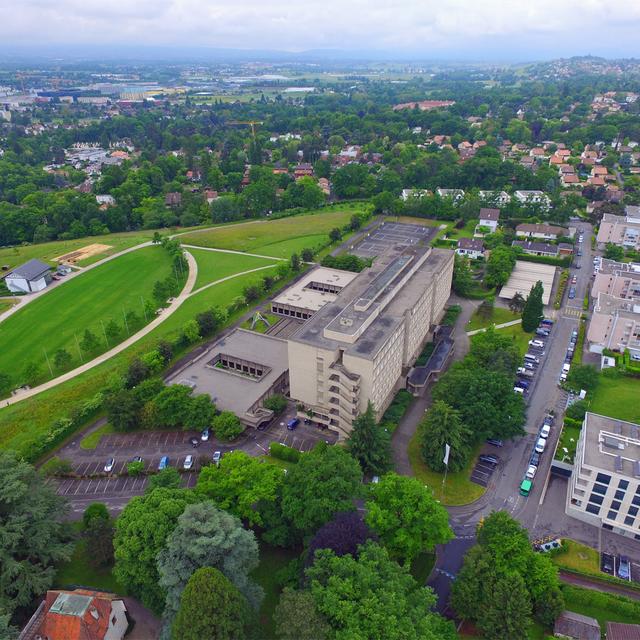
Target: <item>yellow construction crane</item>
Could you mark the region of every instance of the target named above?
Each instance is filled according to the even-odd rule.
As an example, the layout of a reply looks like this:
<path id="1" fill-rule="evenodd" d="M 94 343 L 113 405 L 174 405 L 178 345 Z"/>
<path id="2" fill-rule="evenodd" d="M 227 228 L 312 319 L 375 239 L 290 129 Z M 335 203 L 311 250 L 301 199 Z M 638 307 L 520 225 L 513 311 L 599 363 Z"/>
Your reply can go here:
<path id="1" fill-rule="evenodd" d="M 226 123 L 231 126 L 238 125 L 248 125 L 251 127 L 252 135 L 255 139 L 255 125 L 262 125 L 264 121 L 243 121 L 233 120 Z"/>

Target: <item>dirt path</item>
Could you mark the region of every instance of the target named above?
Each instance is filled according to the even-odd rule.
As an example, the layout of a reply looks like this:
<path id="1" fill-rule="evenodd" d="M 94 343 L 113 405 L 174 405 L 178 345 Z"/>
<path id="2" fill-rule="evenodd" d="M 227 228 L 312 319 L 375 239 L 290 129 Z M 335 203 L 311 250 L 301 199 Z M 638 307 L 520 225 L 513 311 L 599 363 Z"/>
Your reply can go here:
<path id="1" fill-rule="evenodd" d="M 186 282 L 180 294 L 153 320 L 139 331 L 116 346 L 90 361 L 47 382 L 13 396 L 3 401 L 5 407 L 16 403 L 59 385 L 105 362 L 135 343 L 143 337 L 148 334 L 161 324 L 180 307 L 189 296 L 197 279 L 198 269 L 196 261 L 189 252 L 185 252 L 189 267 L 189 274 Z"/>

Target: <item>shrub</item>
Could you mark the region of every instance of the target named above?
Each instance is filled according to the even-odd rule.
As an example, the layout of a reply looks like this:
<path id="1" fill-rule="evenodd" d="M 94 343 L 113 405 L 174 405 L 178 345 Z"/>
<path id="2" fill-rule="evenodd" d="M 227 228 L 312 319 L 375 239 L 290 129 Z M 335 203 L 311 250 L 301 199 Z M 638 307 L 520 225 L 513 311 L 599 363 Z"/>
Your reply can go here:
<path id="1" fill-rule="evenodd" d="M 83 523 L 85 528 L 87 528 L 93 520 L 99 520 L 108 521 L 110 517 L 108 510 L 105 504 L 100 502 L 93 502 L 85 510 L 83 514 Z"/>
<path id="2" fill-rule="evenodd" d="M 43 465 L 41 469 L 48 476 L 60 476 L 72 473 L 72 464 L 67 460 L 56 457 L 53 457 Z"/>
<path id="3" fill-rule="evenodd" d="M 297 463 L 300 457 L 300 452 L 298 450 L 276 442 L 271 442 L 269 449 L 270 455 L 275 458 L 288 462 Z"/>
<path id="4" fill-rule="evenodd" d="M 280 394 L 274 394 L 265 400 L 263 404 L 265 408 L 274 411 L 275 414 L 280 414 L 286 409 L 287 405 L 287 398 Z"/>
<path id="5" fill-rule="evenodd" d="M 135 477 L 141 475 L 144 471 L 145 467 L 144 462 L 140 461 L 134 461 L 128 463 L 126 468 L 128 476 Z"/>

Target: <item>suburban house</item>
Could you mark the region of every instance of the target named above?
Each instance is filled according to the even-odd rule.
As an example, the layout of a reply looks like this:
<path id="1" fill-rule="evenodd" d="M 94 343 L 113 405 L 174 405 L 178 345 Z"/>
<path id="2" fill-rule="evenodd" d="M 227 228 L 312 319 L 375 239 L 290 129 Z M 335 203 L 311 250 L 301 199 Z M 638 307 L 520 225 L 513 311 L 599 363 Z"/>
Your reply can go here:
<path id="1" fill-rule="evenodd" d="M 484 243 L 479 239 L 461 238 L 457 243 L 456 253 L 461 256 L 465 256 L 472 259 L 476 259 L 484 257 Z"/>
<path id="2" fill-rule="evenodd" d="M 27 293 L 40 291 L 46 288 L 51 282 L 51 268 L 48 264 L 36 259 L 32 259 L 7 274 L 5 281 L 7 288 L 14 293 Z"/>
<path id="3" fill-rule="evenodd" d="M 627 249 L 640 250 L 640 206 L 625 206 L 625 216 L 621 216 L 610 214 L 604 214 L 598 232 L 597 241 L 599 249 L 604 249 L 607 243 L 611 243 Z"/>
<path id="4" fill-rule="evenodd" d="M 484 235 L 479 231 L 479 227 L 485 227 L 489 229 L 488 233 L 495 233 L 498 227 L 498 223 L 500 215 L 500 210 L 493 208 L 481 208 L 479 214 L 479 222 L 474 233 L 478 235 Z"/>
<path id="5" fill-rule="evenodd" d="M 455 202 L 457 202 L 463 198 L 465 194 L 464 190 L 458 189 L 452 189 L 438 188 L 436 191 L 437 195 L 443 198 L 451 198 Z"/>
<path id="6" fill-rule="evenodd" d="M 600 626 L 596 619 L 569 611 L 564 611 L 557 619 L 554 626 L 554 636 L 560 638 L 565 638 L 573 640 L 600 640 L 601 635 Z"/>
<path id="7" fill-rule="evenodd" d="M 497 207 L 501 207 L 507 205 L 511 200 L 511 198 L 507 192 L 503 191 L 488 191 L 480 190 L 479 195 L 480 199 L 487 204 L 493 205 Z"/>
<path id="8" fill-rule="evenodd" d="M 556 240 L 560 237 L 565 237 L 569 236 L 569 230 L 562 227 L 546 224 L 539 224 L 521 223 L 516 228 L 516 236 L 519 237 L 530 238 L 540 240 Z"/>
<path id="9" fill-rule="evenodd" d="M 401 200 L 406 201 L 413 198 L 420 198 L 426 196 L 431 195 L 430 191 L 423 189 L 403 189 L 401 193 Z"/>
<path id="10" fill-rule="evenodd" d="M 606 625 L 606 640 L 640 640 L 640 624 L 629 624 L 609 621 Z"/>
<path id="11" fill-rule="evenodd" d="M 512 247 L 519 247 L 525 254 L 548 257 L 554 258 L 558 257 L 559 249 L 558 245 L 554 245 L 542 242 L 528 241 L 512 241 Z"/>
<path id="12" fill-rule="evenodd" d="M 549 209 L 551 205 L 550 199 L 544 192 L 537 190 L 519 190 L 514 193 L 515 199 L 522 204 L 541 204 L 544 208 Z"/>
<path id="13" fill-rule="evenodd" d="M 46 596 L 19 636 L 19 640 L 122 640 L 129 626 L 126 607 L 122 599 L 113 594 L 80 589 L 65 591 L 52 590 L 47 592 Z"/>

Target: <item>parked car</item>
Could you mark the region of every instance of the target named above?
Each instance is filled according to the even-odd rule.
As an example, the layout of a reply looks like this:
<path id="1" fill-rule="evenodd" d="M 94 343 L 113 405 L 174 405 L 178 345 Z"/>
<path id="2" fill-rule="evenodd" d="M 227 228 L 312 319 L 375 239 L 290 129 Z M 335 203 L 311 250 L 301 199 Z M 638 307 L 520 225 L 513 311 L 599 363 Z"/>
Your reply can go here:
<path id="1" fill-rule="evenodd" d="M 541 328 L 537 328 L 535 334 L 542 337 L 548 337 L 550 333 L 547 329 Z"/>
<path id="2" fill-rule="evenodd" d="M 109 457 L 111 458 L 108 458 L 104 466 L 104 472 L 109 473 L 112 471 L 115 464 L 115 460 L 113 457 Z"/>
<path id="3" fill-rule="evenodd" d="M 572 281 L 571 281 L 573 285 L 577 284 L 577 277 L 575 274 L 572 278 Z"/>
<path id="4" fill-rule="evenodd" d="M 190 454 L 186 456 L 183 464 L 183 468 L 186 470 L 190 470 L 193 466 L 194 460 L 193 461 L 193 456 Z"/>
<path id="5" fill-rule="evenodd" d="M 527 381 L 520 379 L 518 379 L 517 382 L 517 386 L 521 387 L 526 390 L 529 388 L 530 383 Z"/>
<path id="6" fill-rule="evenodd" d="M 542 325 L 545 325 L 550 327 L 554 324 L 553 320 L 547 318 L 543 318 L 541 322 Z"/>
<path id="7" fill-rule="evenodd" d="M 161 471 L 169 466 L 169 457 L 167 456 L 162 456 L 158 466 L 158 470 Z"/>
<path id="8" fill-rule="evenodd" d="M 523 366 L 524 366 L 524 368 L 532 372 L 532 373 L 535 372 L 536 367 L 537 369 L 538 364 L 534 362 L 525 362 Z"/>
<path id="9" fill-rule="evenodd" d="M 189 440 L 190 444 L 195 448 L 196 448 L 199 446 L 199 442 L 198 438 L 194 437 L 191 437 Z"/>
<path id="10" fill-rule="evenodd" d="M 618 571 L 618 576 L 622 579 L 629 580 L 631 579 L 630 574 L 630 562 L 628 557 L 624 555 L 619 556 Z"/>
<path id="11" fill-rule="evenodd" d="M 497 447 L 503 447 L 504 444 L 502 440 L 498 439 L 488 439 L 487 438 L 486 443 Z"/>
<path id="12" fill-rule="evenodd" d="M 495 456 L 488 454 L 483 454 L 478 457 L 479 461 L 480 461 L 493 466 L 497 465 L 499 462 L 499 458 Z"/>
<path id="13" fill-rule="evenodd" d="M 522 395 L 525 393 L 525 389 L 522 387 L 518 386 L 514 386 L 513 390 L 514 392 Z"/>
<path id="14" fill-rule="evenodd" d="M 533 465 L 538 466 L 540 461 L 540 456 L 537 452 L 533 451 L 530 457 L 529 464 Z"/>
<path id="15" fill-rule="evenodd" d="M 537 471 L 537 466 L 533 465 L 529 465 L 529 466 L 525 474 L 525 477 L 531 480 L 533 480 Z"/>
<path id="16" fill-rule="evenodd" d="M 523 367 L 518 367 L 517 372 L 518 376 L 523 376 L 529 378 L 533 378 L 534 374 L 534 372 L 530 369 Z"/>
<path id="17" fill-rule="evenodd" d="M 536 339 L 534 339 L 529 341 L 529 345 L 533 347 L 541 349 L 544 348 L 544 342 L 541 342 L 543 341 Z"/>
<path id="18" fill-rule="evenodd" d="M 137 456 L 132 457 L 130 461 L 128 461 L 132 463 L 137 462 L 142 462 L 143 460 L 142 456 L 137 455 Z"/>
<path id="19" fill-rule="evenodd" d="M 546 446 L 546 442 L 547 442 L 545 438 L 540 437 L 537 442 L 535 447 L 535 451 L 541 455 L 544 451 Z"/>
<path id="20" fill-rule="evenodd" d="M 213 463 L 217 465 L 219 465 L 222 455 L 220 451 L 215 451 L 213 454 L 212 459 Z"/>
<path id="21" fill-rule="evenodd" d="M 539 364 L 540 360 L 537 356 L 531 353 L 527 353 L 524 357 L 525 362 Z"/>
<path id="22" fill-rule="evenodd" d="M 210 434 L 210 430 L 208 429 L 206 429 L 202 431 L 201 436 L 201 441 L 205 442 L 209 440 Z"/>
<path id="23" fill-rule="evenodd" d="M 580 249 L 578 249 L 576 253 L 577 256 L 580 257 L 582 256 L 582 250 Z"/>
<path id="24" fill-rule="evenodd" d="M 578 262 L 575 264 L 575 268 L 577 269 L 581 269 L 581 264 L 582 263 Z"/>
<path id="25" fill-rule="evenodd" d="M 614 562 L 611 556 L 607 554 L 603 554 L 602 559 L 602 569 L 603 571 L 612 575 L 614 574 Z"/>
<path id="26" fill-rule="evenodd" d="M 300 421 L 298 418 L 290 419 L 287 423 L 287 429 L 290 430 L 295 430 L 298 425 L 299 425 Z"/>
<path id="27" fill-rule="evenodd" d="M 553 426 L 555 423 L 555 419 L 553 415 L 549 414 L 544 418 L 544 424 L 547 424 Z"/>
<path id="28" fill-rule="evenodd" d="M 547 439 L 550 434 L 551 429 L 550 425 L 544 424 L 541 429 L 539 433 L 540 437 Z"/>
<path id="29" fill-rule="evenodd" d="M 568 295 L 569 300 L 570 299 L 574 299 L 576 296 L 576 291 L 575 287 L 570 287 Z"/>

